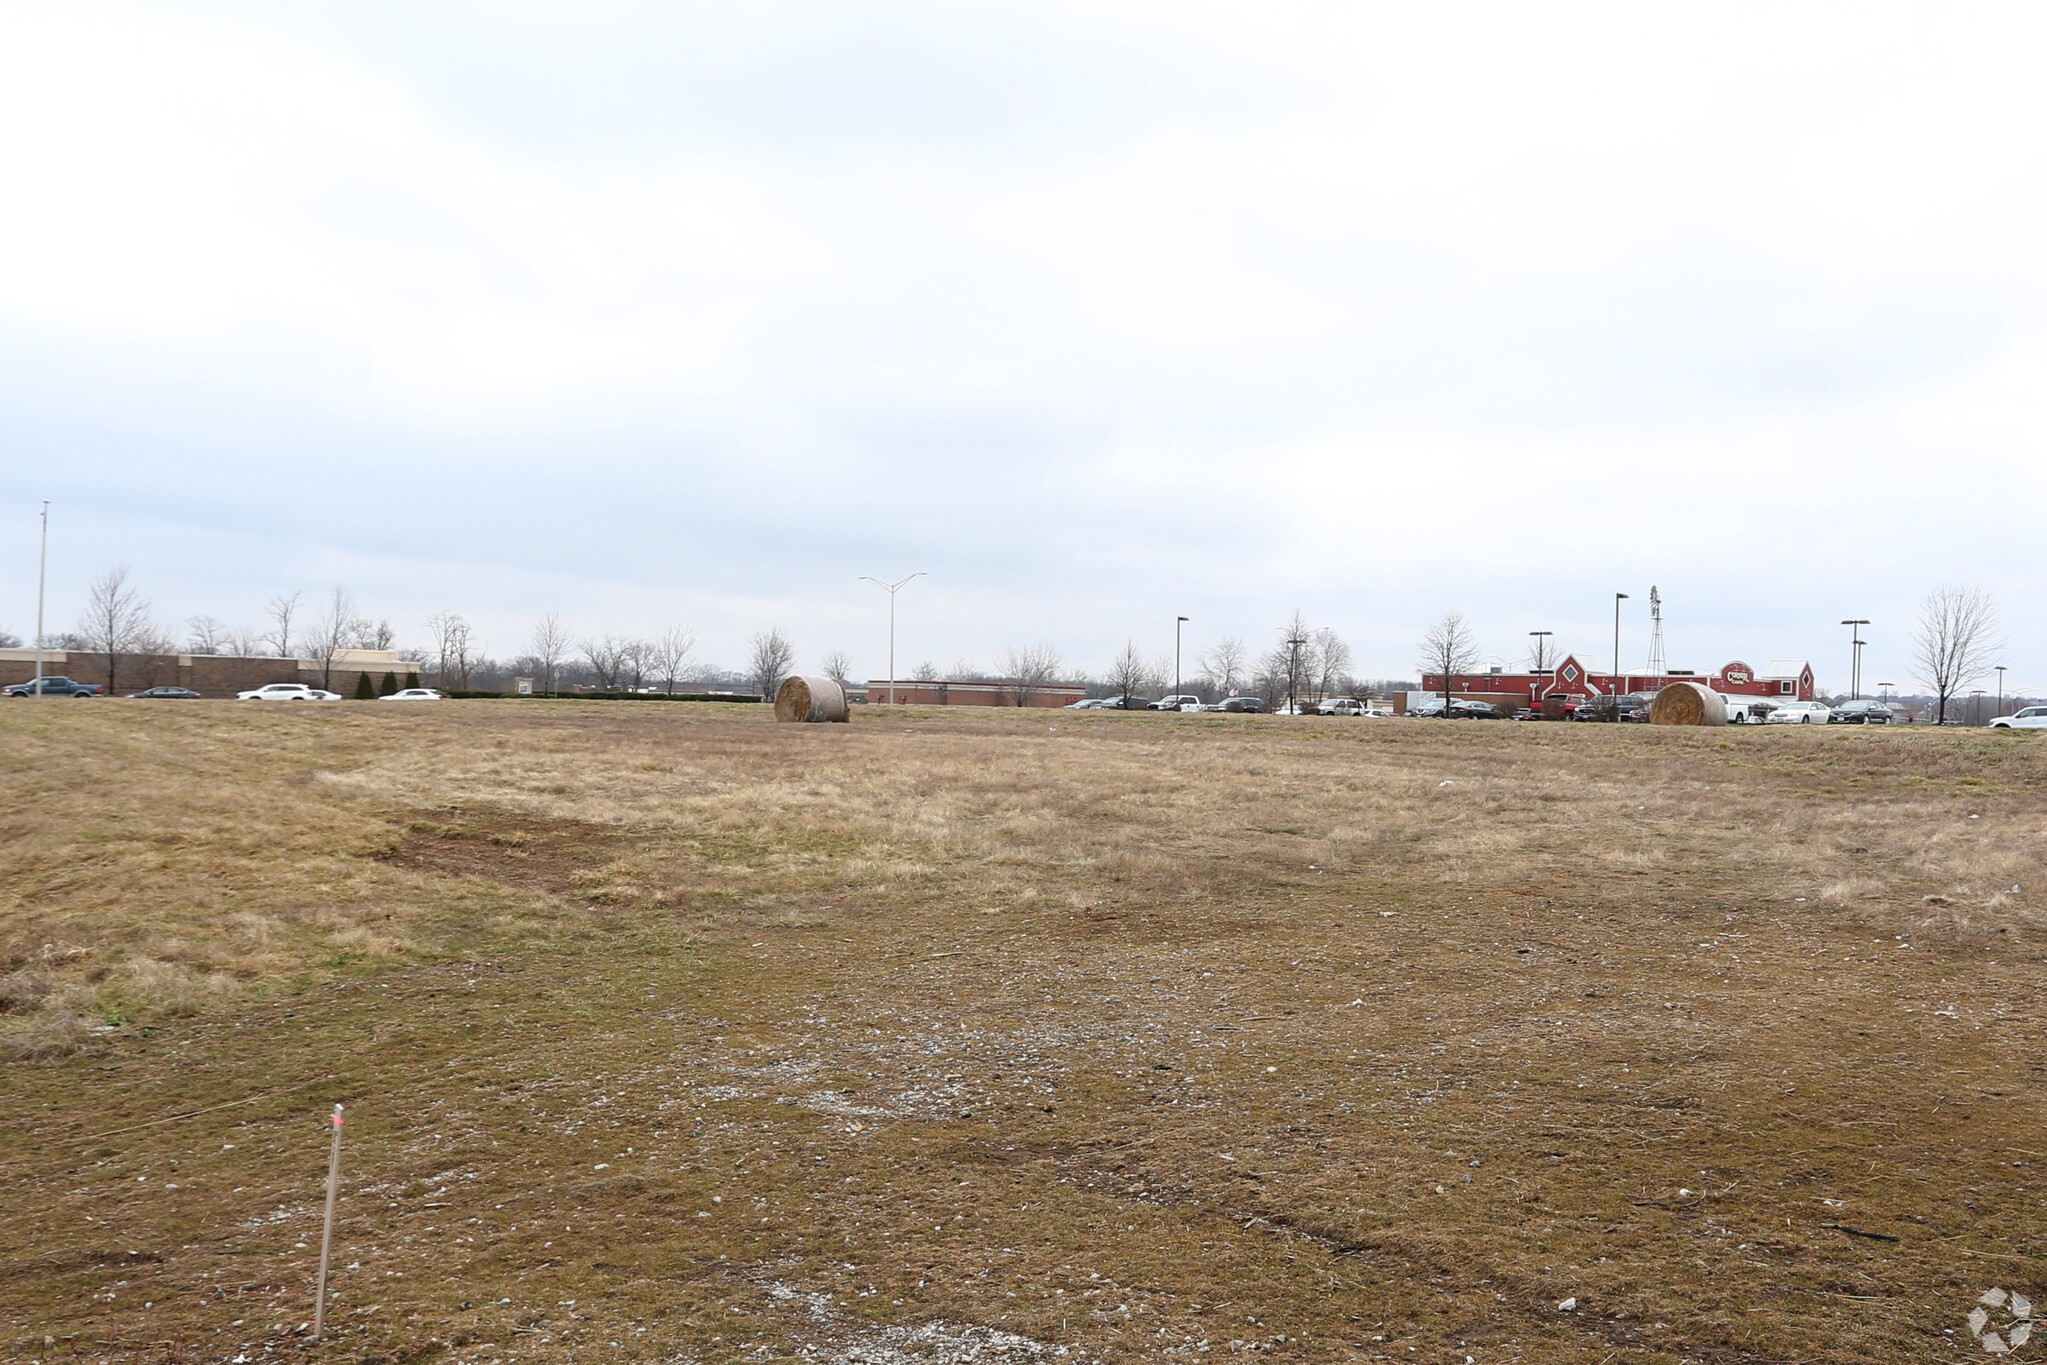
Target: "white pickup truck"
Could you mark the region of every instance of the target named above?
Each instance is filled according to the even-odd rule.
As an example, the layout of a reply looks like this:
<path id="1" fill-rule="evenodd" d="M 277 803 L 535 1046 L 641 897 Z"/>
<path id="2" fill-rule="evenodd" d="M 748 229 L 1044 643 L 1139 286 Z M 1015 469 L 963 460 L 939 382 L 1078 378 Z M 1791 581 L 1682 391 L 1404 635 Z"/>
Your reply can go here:
<path id="1" fill-rule="evenodd" d="M 1155 710 L 1166 711 L 1196 710 L 1203 705 L 1200 697 L 1182 694 L 1162 697 L 1155 704 Z"/>

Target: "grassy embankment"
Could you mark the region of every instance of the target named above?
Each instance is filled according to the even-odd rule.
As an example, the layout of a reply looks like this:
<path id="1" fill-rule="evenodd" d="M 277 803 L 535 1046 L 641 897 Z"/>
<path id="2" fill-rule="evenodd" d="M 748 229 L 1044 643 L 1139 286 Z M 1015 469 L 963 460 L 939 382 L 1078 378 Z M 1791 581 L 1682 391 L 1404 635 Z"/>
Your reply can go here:
<path id="1" fill-rule="evenodd" d="M 0 709 L 12 780 L 1 811 L 0 1358 L 668 1359 L 941 1348 L 994 1358 L 991 1330 L 1122 1360 L 1261 1352 L 1301 1359 L 1679 1361 L 1960 1358 L 1975 1351 L 1961 1319 L 1983 1287 L 2026 1282 L 2038 1251 L 2039 878 L 2044 778 L 2038 736 L 1842 729 L 1743 731 L 875 709 L 848 727 L 774 727 L 759 710 L 472 702 L 407 708 L 33 703 Z M 329 1103 L 352 1113 L 330 1343 L 302 1345 Z"/>

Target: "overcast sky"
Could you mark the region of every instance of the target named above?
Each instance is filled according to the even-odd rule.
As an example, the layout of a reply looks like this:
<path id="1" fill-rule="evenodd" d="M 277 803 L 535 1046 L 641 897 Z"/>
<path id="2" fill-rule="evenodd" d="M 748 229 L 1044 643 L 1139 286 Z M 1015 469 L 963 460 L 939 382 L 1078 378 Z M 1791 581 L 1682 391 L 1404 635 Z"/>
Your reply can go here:
<path id="1" fill-rule="evenodd" d="M 1907 632 L 1918 598 L 1941 581 L 1989 587 L 2004 605 L 2011 687 L 2047 690 L 2043 321 L 2047 12 L 2036 6 L 1422 6 L 1138 4 L 488 5 L 7 5 L 0 29 L 0 630 L 33 631 L 36 511 L 51 498 L 50 628 L 69 629 L 93 575 L 125 563 L 166 622 L 204 612 L 253 627 L 272 592 L 344 586 L 416 644 L 431 610 L 466 613 L 494 655 L 523 651 L 536 614 L 557 609 L 579 634 L 694 624 L 710 661 L 740 664 L 750 632 L 781 625 L 807 668 L 836 648 L 874 677 L 886 671 L 886 597 L 858 576 L 929 572 L 901 594 L 900 659 L 993 664 L 1007 645 L 1045 641 L 1094 670 L 1125 643 L 1170 656 L 1174 616 L 1186 614 L 1188 658 L 1225 633 L 1263 649 L 1296 606 L 1349 639 L 1365 674 L 1414 673 L 1419 635 L 1448 607 L 1464 611 L 1491 661 L 1520 663 L 1530 629 L 1603 660 L 1623 590 L 1622 664 L 1645 660 L 1649 586 L 1661 587 L 1671 665 L 1811 657 L 1825 686 L 1846 686 L 1848 616 L 1871 618 L 1865 678 L 1910 684 Z"/>

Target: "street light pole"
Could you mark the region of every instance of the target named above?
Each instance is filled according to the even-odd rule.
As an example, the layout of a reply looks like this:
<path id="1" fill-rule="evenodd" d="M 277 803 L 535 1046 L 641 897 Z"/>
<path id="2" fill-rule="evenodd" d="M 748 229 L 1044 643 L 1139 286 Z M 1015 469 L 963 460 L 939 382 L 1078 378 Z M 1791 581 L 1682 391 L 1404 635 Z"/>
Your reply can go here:
<path id="1" fill-rule="evenodd" d="M 1297 695 L 1298 689 L 1300 650 L 1307 642 L 1306 637 L 1289 637 L 1286 642 L 1291 648 L 1291 662 L 1288 681 L 1289 685 L 1287 714 L 1298 714 Z"/>
<path id="2" fill-rule="evenodd" d="M 1174 692 L 1177 697 L 1182 691 L 1181 675 L 1181 627 L 1191 619 L 1184 616 L 1177 616 L 1175 636 L 1175 679 Z"/>
<path id="3" fill-rule="evenodd" d="M 890 584 L 871 576 L 861 576 L 861 580 L 875 583 L 888 592 L 890 605 L 889 644 L 889 704 L 896 704 L 895 625 L 895 601 L 897 591 L 915 578 L 921 576 L 927 576 L 923 570 Z"/>
<path id="4" fill-rule="evenodd" d="M 1615 690 L 1619 685 L 1619 675 L 1618 664 L 1621 602 L 1628 599 L 1629 594 L 1617 592 L 1615 610 L 1613 656 L 1613 672 L 1609 682 L 1611 705 L 1609 719 L 1616 722 L 1619 720 L 1619 693 Z"/>
<path id="5" fill-rule="evenodd" d="M 39 557 L 38 591 L 35 646 L 36 650 L 34 695 L 41 698 L 43 690 L 45 634 L 44 626 L 49 501 L 44 499 L 41 515 L 41 547 Z"/>
<path id="6" fill-rule="evenodd" d="M 2002 714 L 2003 698 L 2003 681 L 2007 666 L 1999 665 L 1994 668 L 1998 676 L 1997 681 L 1997 701 L 1993 719 Z"/>
<path id="7" fill-rule="evenodd" d="M 1547 638 L 1554 634 L 1546 629 L 1528 632 L 1535 641 L 1534 655 L 1535 671 L 1538 677 L 1547 671 L 1546 654 Z M 1537 682 L 1531 689 L 1531 705 L 1540 705 L 1542 683 Z"/>
<path id="8" fill-rule="evenodd" d="M 1871 623 L 1868 619 L 1861 618 L 1843 619 L 1841 623 L 1851 625 L 1851 700 L 1859 700 L 1860 651 L 1864 643 L 1859 637 L 1859 625 Z"/>
<path id="9" fill-rule="evenodd" d="M 1979 726 L 1982 722 L 1980 711 L 1980 699 L 1984 694 L 1981 689 L 1975 689 L 1971 691 L 1972 705 L 1972 721 Z"/>

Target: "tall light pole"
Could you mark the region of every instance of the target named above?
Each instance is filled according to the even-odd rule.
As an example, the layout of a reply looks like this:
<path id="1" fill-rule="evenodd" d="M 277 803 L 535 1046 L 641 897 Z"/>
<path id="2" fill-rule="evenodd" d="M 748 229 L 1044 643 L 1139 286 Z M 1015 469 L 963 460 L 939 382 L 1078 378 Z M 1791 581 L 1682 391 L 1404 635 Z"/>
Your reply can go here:
<path id="1" fill-rule="evenodd" d="M 2003 698 L 2003 681 L 2007 666 L 1999 665 L 1994 668 L 1998 676 L 1997 681 L 1997 698 L 1996 709 L 1993 715 L 1993 719 L 2002 714 Z"/>
<path id="2" fill-rule="evenodd" d="M 1888 706 L 1888 691 L 1896 686 L 1894 683 L 1886 682 L 1879 682 L 1880 694 L 1880 698 Z"/>
<path id="3" fill-rule="evenodd" d="M 1184 616 L 1176 616 L 1175 677 L 1174 693 L 1177 697 L 1182 690 L 1181 677 L 1181 627 L 1191 619 Z"/>
<path id="4" fill-rule="evenodd" d="M 889 651 L 889 704 L 896 704 L 895 631 L 895 600 L 897 591 L 916 577 L 927 576 L 923 570 L 890 584 L 871 576 L 861 576 L 861 580 L 875 583 L 888 592 L 890 603 Z"/>
<path id="5" fill-rule="evenodd" d="M 1611 702 L 1610 719 L 1617 722 L 1619 718 L 1619 674 L 1618 663 L 1621 602 L 1628 599 L 1629 594 L 1616 592 L 1613 655 L 1613 673 L 1610 679 L 1610 698 Z"/>
<path id="6" fill-rule="evenodd" d="M 1291 664 L 1289 672 L 1288 707 L 1287 714 L 1298 714 L 1298 705 L 1296 701 L 1301 649 L 1307 642 L 1306 637 L 1289 637 L 1286 642 L 1291 648 Z"/>
<path id="7" fill-rule="evenodd" d="M 1844 619 L 1841 623 L 1851 625 L 1851 700 L 1859 700 L 1860 650 L 1865 643 L 1859 639 L 1859 625 L 1871 623 L 1868 619 L 1860 618 Z"/>
<path id="8" fill-rule="evenodd" d="M 1528 633 L 1535 639 L 1534 654 L 1535 672 L 1540 675 L 1547 671 L 1546 656 L 1547 639 L 1554 633 L 1547 630 L 1536 630 Z M 1532 688 L 1531 696 L 1533 705 L 1539 699 L 1541 685 L 1538 681 Z"/>
<path id="9" fill-rule="evenodd" d="M 39 558 L 38 593 L 36 624 L 36 651 L 34 695 L 41 697 L 43 692 L 45 634 L 44 623 L 49 500 L 44 500 L 41 515 L 41 546 Z"/>
<path id="10" fill-rule="evenodd" d="M 1980 711 L 1980 700 L 1984 693 L 1981 689 L 1975 689 L 1971 691 L 1972 707 L 1972 721 L 1979 726 L 1982 722 Z"/>

